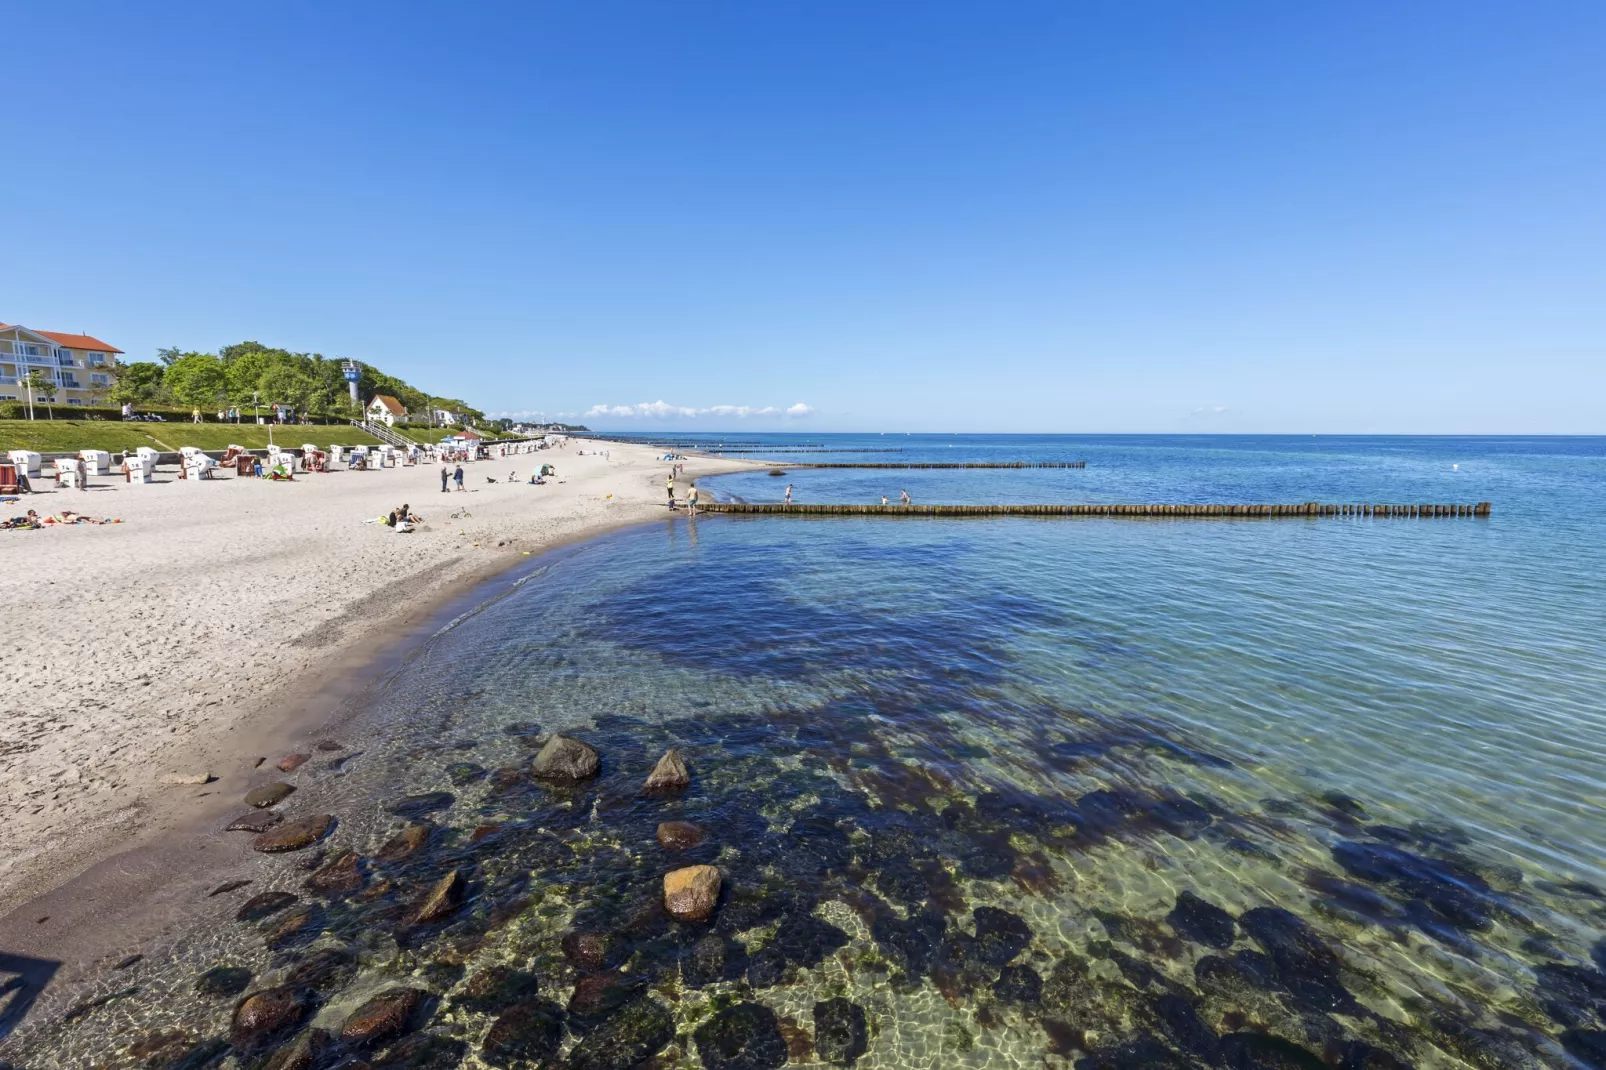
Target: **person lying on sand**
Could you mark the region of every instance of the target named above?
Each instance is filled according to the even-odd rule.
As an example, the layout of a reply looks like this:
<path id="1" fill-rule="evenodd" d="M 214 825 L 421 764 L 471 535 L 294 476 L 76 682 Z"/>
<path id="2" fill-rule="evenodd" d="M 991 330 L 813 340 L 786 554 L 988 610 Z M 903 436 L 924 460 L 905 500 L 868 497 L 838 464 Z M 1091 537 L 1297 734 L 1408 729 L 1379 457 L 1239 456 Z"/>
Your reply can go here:
<path id="1" fill-rule="evenodd" d="M 25 516 L 19 516 L 0 522 L 0 530 L 25 529 L 37 529 L 41 527 L 37 513 L 33 510 L 29 510 Z"/>

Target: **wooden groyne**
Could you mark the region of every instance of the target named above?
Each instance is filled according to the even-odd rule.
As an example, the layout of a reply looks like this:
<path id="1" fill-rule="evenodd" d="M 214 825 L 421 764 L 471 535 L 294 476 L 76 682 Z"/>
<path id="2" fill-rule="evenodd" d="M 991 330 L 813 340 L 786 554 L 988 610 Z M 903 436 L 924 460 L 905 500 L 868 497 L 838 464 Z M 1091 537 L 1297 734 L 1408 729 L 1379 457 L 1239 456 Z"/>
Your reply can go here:
<path id="1" fill-rule="evenodd" d="M 837 463 L 789 462 L 792 467 L 814 469 L 1085 469 L 1087 461 L 1067 462 L 961 462 L 939 463 L 897 462 L 853 462 Z"/>
<path id="2" fill-rule="evenodd" d="M 962 517 L 1021 516 L 1121 518 L 1300 518 L 1323 517 L 1431 518 L 1489 517 L 1493 508 L 1490 502 L 1471 504 L 1416 504 L 1326 503 L 1311 502 L 1284 504 L 1031 504 L 964 505 L 956 504 L 910 505 L 709 503 L 698 507 L 700 512 L 752 515 L 819 516 Z"/>

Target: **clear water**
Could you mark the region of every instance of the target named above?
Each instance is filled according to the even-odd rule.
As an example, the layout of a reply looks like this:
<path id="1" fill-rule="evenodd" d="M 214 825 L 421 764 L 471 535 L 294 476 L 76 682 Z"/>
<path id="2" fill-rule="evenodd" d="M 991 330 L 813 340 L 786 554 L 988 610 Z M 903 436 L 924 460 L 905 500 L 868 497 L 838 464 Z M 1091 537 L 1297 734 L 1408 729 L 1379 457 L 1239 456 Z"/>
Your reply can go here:
<path id="1" fill-rule="evenodd" d="M 806 460 L 1088 460 L 1085 471 L 810 471 L 779 452 L 784 478 L 757 472 L 707 481 L 715 495 L 752 500 L 873 501 L 907 487 L 915 501 L 1494 502 L 1492 519 L 1211 521 L 706 518 L 634 529 L 543 560 L 520 583 L 445 629 L 371 696 L 347 731 L 356 758 L 305 766 L 286 811 L 338 814 L 330 844 L 363 854 L 365 890 L 352 898 L 309 894 L 295 855 L 261 858 L 253 886 L 199 910 L 194 929 L 100 988 L 46 998 L 3 1050 L 31 1066 L 147 1065 L 152 1035 L 241 1067 L 251 1060 L 224 1051 L 234 999 L 195 996 L 195 975 L 221 963 L 251 970 L 253 991 L 281 980 L 311 953 L 334 948 L 362 962 L 354 977 L 317 994 L 314 1024 L 332 1027 L 378 988 L 407 983 L 435 993 L 436 1065 L 485 1065 L 480 1045 L 499 1007 L 464 1003 L 477 975 L 498 963 L 534 973 L 541 998 L 568 1008 L 560 1048 L 574 1059 L 628 1014 L 569 1002 L 588 972 L 565 959 L 560 940 L 572 930 L 606 933 L 623 988 L 665 1010 L 676 1034 L 659 1058 L 688 1066 L 775 1066 L 774 1025 L 729 1007 L 754 1001 L 774 1013 L 802 1065 L 820 1061 L 816 1001 L 840 996 L 865 1012 L 863 1067 L 1201 1065 L 1522 1066 L 1598 1058 L 1606 996 L 1606 816 L 1601 755 L 1606 752 L 1606 441 L 1589 439 L 1299 439 L 830 436 L 842 450 L 901 448 L 902 454 L 807 455 Z M 719 864 L 728 890 L 711 927 L 674 924 L 651 911 L 663 871 L 689 861 Z M 556 730 L 587 740 L 603 754 L 603 775 L 574 792 L 543 787 L 526 774 L 536 740 Z M 240 897 L 273 887 L 318 904 L 319 920 L 297 944 L 268 949 L 257 926 L 232 919 Z M 401 794 L 450 791 L 428 848 L 400 863 L 373 860 L 404 821 L 386 810 Z M 468 902 L 443 925 L 406 924 L 421 892 L 453 867 L 469 878 Z M 684 797 L 643 798 L 639 784 L 665 746 L 682 747 L 695 779 Z M 1236 916 L 1218 947 L 1172 908 L 1186 891 Z M 701 823 L 709 840 L 678 855 L 656 845 L 656 823 L 674 817 Z M 744 1055 L 721 1061 L 708 1024 L 746 1023 Z M 131 987 L 138 991 L 62 1024 L 72 1002 Z M 458 762 L 507 771 L 465 781 Z M 999 951 L 998 924 L 1027 934 Z"/>

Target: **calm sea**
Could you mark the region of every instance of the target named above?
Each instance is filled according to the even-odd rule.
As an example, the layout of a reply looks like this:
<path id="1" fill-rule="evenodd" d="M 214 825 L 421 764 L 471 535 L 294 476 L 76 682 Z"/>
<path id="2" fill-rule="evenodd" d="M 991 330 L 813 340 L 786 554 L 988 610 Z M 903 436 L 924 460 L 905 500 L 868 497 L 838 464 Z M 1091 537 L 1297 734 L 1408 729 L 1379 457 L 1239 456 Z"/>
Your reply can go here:
<path id="1" fill-rule="evenodd" d="M 691 441 L 767 449 L 780 470 L 706 479 L 706 493 L 755 502 L 873 502 L 906 489 L 916 502 L 1493 502 L 1490 519 L 1232 521 L 674 517 L 551 555 L 446 628 L 376 691 L 352 727 L 363 753 L 305 785 L 295 802 L 341 815 L 335 841 L 362 854 L 363 893 L 313 896 L 288 864 L 268 860 L 253 892 L 279 887 L 318 904 L 306 933 L 287 942 L 234 920 L 226 903 L 151 962 L 120 1031 L 53 1029 L 31 1049 L 43 1066 L 125 1050 L 132 1037 L 166 1028 L 215 1045 L 229 1039 L 231 1002 L 194 996 L 194 977 L 221 965 L 248 971 L 253 988 L 282 982 L 316 953 L 361 964 L 312 999 L 311 1021 L 334 1028 L 364 997 L 404 982 L 433 992 L 428 1065 L 501 1065 L 486 1030 L 510 1005 L 540 1000 L 572 1065 L 630 1067 L 621 1038 L 643 1036 L 689 1066 L 1072 1066 L 1539 1066 L 1606 1053 L 1606 890 L 1606 439 L 1467 438 L 693 435 Z M 711 926 L 671 924 L 652 908 L 663 871 L 689 861 L 719 864 L 727 890 Z M 559 792 L 524 775 L 535 744 L 554 730 L 586 739 L 604 755 L 601 778 Z M 810 471 L 801 462 L 1087 461 L 1086 469 L 1015 471 Z M 457 867 L 471 892 L 456 920 L 421 931 L 404 920 L 421 890 Z M 666 746 L 684 749 L 695 783 L 681 798 L 642 798 L 639 783 Z M 399 863 L 374 858 L 407 819 L 432 823 L 429 847 Z M 689 852 L 665 851 L 653 831 L 668 818 L 697 822 L 708 838 Z M 561 938 L 577 930 L 604 937 L 605 964 L 578 963 Z"/>

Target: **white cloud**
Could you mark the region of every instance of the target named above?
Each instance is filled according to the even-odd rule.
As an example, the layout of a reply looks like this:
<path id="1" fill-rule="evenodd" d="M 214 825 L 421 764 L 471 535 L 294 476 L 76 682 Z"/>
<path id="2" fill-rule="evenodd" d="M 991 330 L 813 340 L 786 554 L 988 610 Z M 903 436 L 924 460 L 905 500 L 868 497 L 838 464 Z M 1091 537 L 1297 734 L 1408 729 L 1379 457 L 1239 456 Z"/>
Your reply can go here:
<path id="1" fill-rule="evenodd" d="M 1190 415 L 1195 416 L 1207 416 L 1220 415 L 1228 412 L 1228 406 L 1224 405 L 1217 405 L 1213 406 L 1199 406 L 1193 409 Z"/>
<path id="2" fill-rule="evenodd" d="M 584 415 L 588 417 L 642 418 L 651 419 L 691 418 L 704 416 L 733 417 L 738 419 L 772 417 L 783 415 L 798 417 L 813 413 L 812 408 L 800 402 L 785 410 L 772 406 L 760 407 L 724 404 L 698 408 L 672 405 L 662 400 L 631 405 L 594 404 Z"/>

